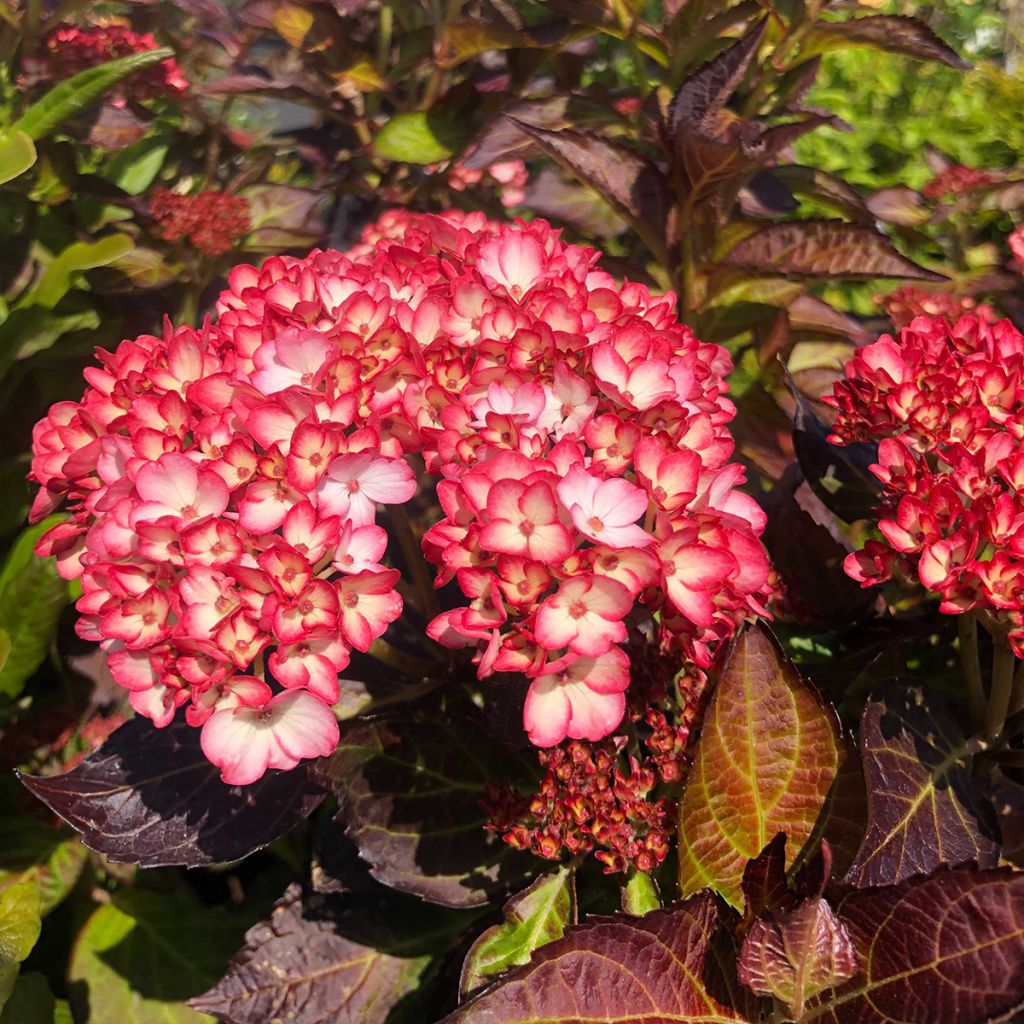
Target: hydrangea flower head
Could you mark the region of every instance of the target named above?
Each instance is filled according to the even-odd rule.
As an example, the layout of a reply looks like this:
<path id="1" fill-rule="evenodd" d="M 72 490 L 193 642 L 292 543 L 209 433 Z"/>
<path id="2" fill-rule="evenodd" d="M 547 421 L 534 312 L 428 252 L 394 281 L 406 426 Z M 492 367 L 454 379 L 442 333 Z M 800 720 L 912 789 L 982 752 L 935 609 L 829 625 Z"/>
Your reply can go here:
<path id="1" fill-rule="evenodd" d="M 524 673 L 531 681 L 523 718 L 533 742 L 547 747 L 569 737 L 596 742 L 616 730 L 623 715 L 632 667 L 620 644 L 643 635 L 663 652 L 707 666 L 714 646 L 761 606 L 769 566 L 758 539 L 765 520 L 757 504 L 736 489 L 743 476 L 731 457 L 725 351 L 702 343 L 675 319 L 672 297 L 616 281 L 597 267 L 597 251 L 567 244 L 544 222 L 496 224 L 477 214 L 416 215 L 396 210 L 369 227 L 356 247 L 234 268 L 213 322 L 124 341 L 89 370 L 83 401 L 58 403 L 34 431 L 35 518 L 64 505 L 71 515 L 42 538 L 38 551 L 56 556 L 63 575 L 82 578 L 78 631 L 101 646 L 137 712 L 164 726 L 183 705 L 189 722 L 203 729 L 203 748 L 227 779 L 240 784 L 330 750 L 338 738 L 331 706 L 352 651 L 368 651 L 402 613 L 399 571 L 389 567 L 386 509 L 403 507 L 421 488 L 435 493 L 439 514 L 421 530 L 423 553 L 440 587 L 453 582 L 462 599 L 432 619 L 427 635 L 474 664 L 480 680 L 498 672 Z"/>
<path id="2" fill-rule="evenodd" d="M 1007 319 L 994 324 L 976 312 L 954 322 L 919 316 L 895 337 L 884 336 L 855 354 L 829 400 L 838 409 L 834 441 L 879 440 L 878 464 L 872 468 L 885 487 L 879 525 L 883 540 L 872 540 L 845 560 L 847 572 L 867 586 L 899 575 L 919 582 L 941 598 L 940 609 L 950 615 L 983 608 L 1006 629 L 1018 656 L 1024 655 L 1024 335 Z"/>

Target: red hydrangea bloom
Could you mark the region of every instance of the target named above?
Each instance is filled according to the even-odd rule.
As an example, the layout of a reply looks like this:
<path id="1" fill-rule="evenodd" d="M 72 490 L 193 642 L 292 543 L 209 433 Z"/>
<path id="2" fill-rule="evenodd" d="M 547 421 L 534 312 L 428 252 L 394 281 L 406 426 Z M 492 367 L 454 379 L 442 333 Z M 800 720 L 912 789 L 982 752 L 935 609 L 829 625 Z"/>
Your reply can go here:
<path id="1" fill-rule="evenodd" d="M 941 317 L 953 321 L 966 314 L 973 313 L 991 324 L 1000 319 L 999 314 L 991 305 L 979 302 L 971 296 L 960 296 L 947 292 L 927 290 L 910 285 L 903 285 L 884 297 L 879 297 L 875 300 L 883 304 L 886 313 L 897 330 L 907 327 L 917 316 Z"/>
<path id="2" fill-rule="evenodd" d="M 1016 225 L 1007 238 L 1007 243 L 1013 257 L 1011 263 L 1011 267 L 1020 273 L 1024 268 L 1024 223 Z"/>
<path id="3" fill-rule="evenodd" d="M 886 335 L 858 352 L 846 367 L 844 380 L 836 384 L 831 401 L 840 412 L 834 428 L 837 442 L 879 439 L 879 464 L 872 469 L 886 487 L 879 525 L 884 540 L 872 540 L 845 560 L 848 574 L 867 585 L 899 575 L 917 580 L 941 598 L 940 610 L 955 614 L 981 607 L 1005 625 L 1019 657 L 1024 654 L 1024 336 L 1007 320 L 992 324 L 975 314 L 956 321 L 918 317 L 895 338 Z"/>
<path id="4" fill-rule="evenodd" d="M 59 403 L 35 429 L 32 478 L 42 485 L 33 510 L 37 518 L 66 502 L 72 516 L 44 536 L 38 551 L 56 555 L 63 574 L 82 579 L 80 634 L 103 645 L 112 672 L 138 712 L 166 725 L 180 705 L 203 731 L 205 752 L 236 783 L 332 748 L 338 732 L 330 709 L 351 650 L 365 651 L 401 613 L 397 571 L 386 568 L 386 533 L 375 523 L 379 506 L 406 503 L 418 488 L 409 455 L 436 489 L 442 517 L 422 537 L 439 586 L 455 580 L 465 603 L 434 618 L 427 633 L 445 647 L 470 650 L 481 680 L 497 671 L 524 672 L 532 681 L 524 717 L 535 742 L 551 746 L 567 736 L 598 741 L 618 727 L 630 678 L 629 660 L 620 648 L 641 605 L 647 629 L 663 650 L 707 666 L 713 646 L 760 606 L 768 565 L 758 539 L 765 518 L 754 501 L 735 489 L 743 472 L 731 463 L 725 351 L 699 342 L 674 316 L 672 298 L 616 281 L 596 267 L 598 252 L 564 243 L 546 222 L 495 224 L 478 215 L 419 216 L 395 211 L 370 227 L 356 247 L 234 268 L 214 322 L 123 342 L 86 373 L 89 386 L 81 403 Z"/>
<path id="5" fill-rule="evenodd" d="M 153 233 L 167 241 L 178 242 L 186 239 L 200 252 L 209 256 L 220 256 L 232 250 L 240 238 L 249 232 L 251 225 L 248 202 L 245 198 L 214 190 L 207 190 L 194 195 L 178 194 L 160 187 L 150 197 L 150 211 L 154 219 Z"/>
<path id="6" fill-rule="evenodd" d="M 82 28 L 62 22 L 44 37 L 32 58 L 24 62 L 22 84 L 28 85 L 67 79 L 84 70 L 117 58 L 158 48 L 159 44 L 151 33 L 138 33 L 120 24 L 112 23 Z M 171 57 L 155 65 L 141 70 L 126 81 L 133 98 L 145 100 L 167 95 L 176 97 L 184 92 L 188 84 L 178 63 Z"/>
<path id="7" fill-rule="evenodd" d="M 922 189 L 922 194 L 927 198 L 935 201 L 959 195 L 970 190 L 994 183 L 997 179 L 989 172 L 959 164 L 955 164 L 940 172 L 927 182 Z"/>

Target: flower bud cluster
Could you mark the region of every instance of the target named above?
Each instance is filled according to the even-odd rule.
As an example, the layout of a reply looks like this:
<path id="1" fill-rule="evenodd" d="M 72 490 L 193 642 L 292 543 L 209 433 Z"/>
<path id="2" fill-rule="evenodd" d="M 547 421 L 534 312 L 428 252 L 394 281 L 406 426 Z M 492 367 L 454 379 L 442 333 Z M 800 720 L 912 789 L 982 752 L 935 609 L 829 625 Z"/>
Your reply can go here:
<path id="1" fill-rule="evenodd" d="M 996 179 L 992 174 L 984 170 L 972 168 L 961 164 L 955 164 L 940 172 L 927 182 L 922 189 L 922 194 L 930 200 L 937 201 L 957 196 L 973 189 L 995 183 Z"/>
<path id="2" fill-rule="evenodd" d="M 907 327 L 918 316 L 942 317 L 952 322 L 963 315 L 973 313 L 990 323 L 994 323 L 1001 317 L 991 305 L 979 302 L 971 296 L 960 296 L 947 292 L 930 291 L 910 285 L 903 285 L 886 296 L 877 299 L 883 306 L 887 315 L 897 330 Z"/>
<path id="3" fill-rule="evenodd" d="M 150 211 L 154 219 L 153 233 L 167 241 L 177 242 L 187 239 L 195 249 L 207 256 L 216 257 L 231 251 L 241 237 L 248 233 L 251 225 L 248 200 L 221 191 L 207 190 L 194 195 L 180 194 L 162 188 L 154 191 L 150 199 Z"/>

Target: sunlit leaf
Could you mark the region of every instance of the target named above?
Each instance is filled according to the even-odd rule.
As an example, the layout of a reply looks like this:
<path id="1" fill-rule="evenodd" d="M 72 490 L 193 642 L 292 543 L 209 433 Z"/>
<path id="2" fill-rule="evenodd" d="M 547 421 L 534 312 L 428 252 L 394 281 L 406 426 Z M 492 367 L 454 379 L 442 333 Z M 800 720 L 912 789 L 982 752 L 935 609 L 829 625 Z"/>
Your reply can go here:
<path id="1" fill-rule="evenodd" d="M 824 898 L 800 901 L 794 908 L 782 911 L 770 911 L 755 921 L 746 934 L 738 963 L 738 978 L 758 995 L 771 996 L 789 1009 L 790 1019 L 799 1020 L 803 1013 L 805 1001 L 855 975 L 858 969 L 857 953 L 846 929 Z"/>
<path id="2" fill-rule="evenodd" d="M 664 254 L 667 218 L 671 203 L 665 178 L 656 167 L 637 153 L 619 144 L 598 136 L 573 130 L 552 131 L 517 122 L 523 131 L 539 145 L 543 151 L 583 183 L 593 189 L 630 223 L 655 255 Z"/>
<path id="3" fill-rule="evenodd" d="M 905 227 L 916 227 L 926 222 L 932 216 L 920 193 L 905 186 L 896 186 L 882 189 L 867 198 L 867 206 L 873 216 L 887 223 Z"/>
<path id="4" fill-rule="evenodd" d="M 0 1009 L 3 1009 L 15 986 L 19 971 L 19 964 L 26 959 L 37 941 L 41 930 L 40 901 L 38 888 L 30 881 L 20 883 L 0 892 Z"/>
<path id="5" fill-rule="evenodd" d="M 169 865 L 199 866 L 238 860 L 269 844 L 310 814 L 323 799 L 323 791 L 309 780 L 305 767 L 288 772 L 271 772 L 249 787 L 227 786 L 220 780 L 219 771 L 203 756 L 197 731 L 180 719 L 164 729 L 156 729 L 149 720 L 139 717 L 121 726 L 101 747 L 69 772 L 53 776 L 20 775 L 23 785 L 80 833 L 85 844 L 116 862 L 136 863 L 146 867 Z"/>
<path id="6" fill-rule="evenodd" d="M 927 874 L 939 867 L 975 863 L 980 867 L 994 867 L 999 861 L 998 826 L 990 804 L 980 794 L 971 776 L 963 732 L 948 710 L 919 687 L 889 686 L 866 705 L 861 722 L 860 739 L 864 772 L 867 785 L 868 827 L 860 848 L 843 881 L 860 886 L 893 884 L 916 874 Z"/>
<path id="7" fill-rule="evenodd" d="M 474 942 L 464 961 L 460 982 L 460 990 L 463 995 L 472 992 L 505 971 L 528 962 L 534 951 L 543 945 L 561 938 L 575 917 L 575 887 L 573 870 L 563 866 L 550 873 L 540 875 L 528 888 L 512 897 L 504 906 L 504 922 L 488 929 Z"/>
<path id="8" fill-rule="evenodd" d="M 438 112 L 419 112 L 399 113 L 387 121 L 374 138 L 372 149 L 376 156 L 391 160 L 415 164 L 428 164 L 440 162 L 453 156 L 462 146 L 466 140 L 466 126 L 458 123 L 451 116 Z"/>
<path id="9" fill-rule="evenodd" d="M 39 306 L 51 310 L 72 286 L 75 276 L 88 270 L 107 265 L 124 256 L 134 248 L 134 242 L 130 236 L 123 234 L 112 234 L 90 242 L 75 242 L 60 252 L 47 267 L 38 283 L 22 301 L 25 306 Z"/>
<path id="10" fill-rule="evenodd" d="M 764 626 L 746 627 L 735 639 L 713 690 L 680 808 L 680 885 L 684 896 L 710 885 L 736 907 L 743 905 L 742 878 L 746 862 L 755 857 L 778 832 L 785 832 L 789 840 L 788 857 L 790 864 L 811 835 L 839 766 L 839 740 L 836 716 L 801 677 Z"/>
<path id="11" fill-rule="evenodd" d="M 943 276 L 926 269 L 899 254 L 885 236 L 868 227 L 837 221 L 804 220 L 764 227 L 740 241 L 722 257 L 722 263 L 778 274 L 815 277 L 839 277 L 851 279 L 893 278 L 936 281 L 944 280 Z"/>
<path id="12" fill-rule="evenodd" d="M 36 151 L 31 137 L 23 131 L 18 131 L 0 139 L 0 184 L 12 180 L 31 168 L 36 162 Z"/>
<path id="13" fill-rule="evenodd" d="M 89 68 L 58 84 L 28 109 L 10 129 L 10 135 L 21 131 L 35 141 L 45 138 L 67 121 L 81 113 L 122 80 L 173 55 L 168 47 L 135 53 Z"/>
<path id="14" fill-rule="evenodd" d="M 831 1024 L 974 1024 L 1004 1019 L 1024 1002 L 1024 875 L 1005 869 L 978 871 L 971 869 L 942 869 L 931 877 L 911 879 L 895 886 L 853 891 L 834 907 L 840 920 L 846 925 L 857 949 L 862 968 L 856 977 L 810 1001 L 800 1024 L 822 1021 Z"/>
<path id="15" fill-rule="evenodd" d="M 310 10 L 299 4 L 286 2 L 275 5 L 272 16 L 273 28 L 294 48 L 301 48 L 314 23 L 314 15 Z"/>
<path id="16" fill-rule="evenodd" d="M 518 968 L 447 1017 L 441 1024 L 570 1024 L 634 1024 L 664 1022 L 679 1024 L 722 1024 L 757 1019 L 731 986 L 723 961 L 728 959 L 719 929 L 732 915 L 707 891 L 667 910 L 655 911 L 639 918 L 623 915 L 590 918 L 584 925 L 570 928 L 562 939 L 541 947 L 526 966 Z"/>
<path id="17" fill-rule="evenodd" d="M 506 23 L 486 21 L 476 19 L 451 22 L 444 26 L 440 56 L 440 60 L 443 66 L 452 67 L 487 51 L 498 50 L 530 46 L 530 41 L 524 34 L 519 32 Z"/>
<path id="18" fill-rule="evenodd" d="M 191 1007 L 213 1014 L 224 1024 L 267 1024 L 272 1021 L 307 1024 L 420 1024 L 431 1018 L 423 1013 L 422 1000 L 439 958 L 443 956 L 466 923 L 464 915 L 425 906 L 412 900 L 393 897 L 390 905 L 375 897 L 316 896 L 303 901 L 299 884 L 290 887 L 269 918 L 246 932 L 244 948 L 234 956 L 224 977 L 209 991 L 190 1000 Z"/>
<path id="19" fill-rule="evenodd" d="M 924 60 L 937 61 L 959 70 L 969 70 L 972 65 L 961 57 L 933 31 L 927 23 L 915 17 L 897 15 L 880 14 L 840 21 L 817 21 L 801 39 L 801 55 L 805 57 L 856 44 L 863 45 Z"/>

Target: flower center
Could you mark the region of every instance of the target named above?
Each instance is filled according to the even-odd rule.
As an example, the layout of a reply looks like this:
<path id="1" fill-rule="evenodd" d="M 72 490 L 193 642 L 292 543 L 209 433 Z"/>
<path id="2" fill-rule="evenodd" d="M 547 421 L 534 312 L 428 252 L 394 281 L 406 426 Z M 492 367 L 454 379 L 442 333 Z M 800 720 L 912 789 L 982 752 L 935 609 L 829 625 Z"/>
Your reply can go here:
<path id="1" fill-rule="evenodd" d="M 587 606 L 581 601 L 575 601 L 570 606 L 568 610 L 570 616 L 574 619 L 579 619 L 583 617 L 587 614 Z"/>

